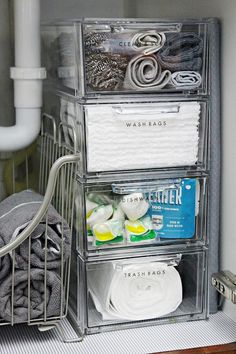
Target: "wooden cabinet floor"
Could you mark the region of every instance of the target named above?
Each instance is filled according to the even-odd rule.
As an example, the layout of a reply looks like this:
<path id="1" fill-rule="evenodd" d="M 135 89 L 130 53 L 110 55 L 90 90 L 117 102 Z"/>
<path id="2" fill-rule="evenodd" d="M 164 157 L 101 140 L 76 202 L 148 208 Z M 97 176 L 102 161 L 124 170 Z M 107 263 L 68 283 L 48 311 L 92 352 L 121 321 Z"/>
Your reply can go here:
<path id="1" fill-rule="evenodd" d="M 215 346 L 213 346 L 198 348 L 185 350 L 171 351 L 166 352 L 162 352 L 162 354 L 205 354 L 212 354 L 216 353 L 227 354 L 236 354 L 236 343 L 231 343 L 231 344 Z"/>

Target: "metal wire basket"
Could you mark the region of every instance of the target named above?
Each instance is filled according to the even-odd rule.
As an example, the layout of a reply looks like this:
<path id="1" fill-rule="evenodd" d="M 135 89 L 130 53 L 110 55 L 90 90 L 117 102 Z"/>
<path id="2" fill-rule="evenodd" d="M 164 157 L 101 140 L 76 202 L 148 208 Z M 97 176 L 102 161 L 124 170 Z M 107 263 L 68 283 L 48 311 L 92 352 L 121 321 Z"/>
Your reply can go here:
<path id="1" fill-rule="evenodd" d="M 9 243 L 3 246 L 0 250 L 0 261 L 6 257 L 10 257 L 11 267 L 8 276 L 10 280 L 8 292 L 8 307 L 10 307 L 10 319 L 5 320 L 3 314 L 0 314 L 0 325 L 13 325 L 17 323 L 26 323 L 29 325 L 38 325 L 40 330 L 50 329 L 56 326 L 60 331 L 64 341 L 72 341 L 81 340 L 80 336 L 67 340 L 63 332 L 61 325 L 61 320 L 67 316 L 68 306 L 71 250 L 65 257 L 65 236 L 63 233 L 65 222 L 69 228 L 71 239 L 72 231 L 75 183 L 75 176 L 79 158 L 76 147 L 77 145 L 76 135 L 74 133 L 74 148 L 67 146 L 63 138 L 63 132 L 65 128 L 65 124 L 60 123 L 57 127 L 53 117 L 46 114 L 43 114 L 41 134 L 39 138 L 39 185 L 38 192 L 44 196 L 43 200 L 38 210 L 30 222 L 16 238 Z M 48 250 L 50 241 L 49 232 L 49 212 L 50 204 L 54 206 L 60 216 L 61 237 L 60 244 L 59 265 L 57 272 L 57 277 L 59 280 L 59 291 L 57 295 L 60 301 L 60 307 L 56 314 L 48 313 L 47 306 L 51 295 L 48 286 L 49 263 L 48 262 Z M 33 286 L 34 280 L 32 276 L 35 271 L 32 265 L 33 252 L 32 249 L 32 233 L 43 220 L 44 227 L 44 248 L 45 252 L 43 257 L 44 261 L 41 274 L 40 292 L 43 300 L 40 305 L 42 310 L 40 316 L 32 316 L 32 312 L 35 305 L 35 292 Z M 18 279 L 17 251 L 22 244 L 26 245 L 28 252 L 28 259 L 27 266 L 24 270 L 26 278 L 23 291 L 24 293 L 24 306 L 27 312 L 27 320 L 19 321 L 19 293 L 16 292 Z M 26 153 L 25 160 L 25 183 L 27 189 L 29 186 L 29 159 Z M 12 192 L 15 193 L 15 161 L 13 157 L 11 162 Z M 66 130 L 71 129 L 67 125 Z"/>

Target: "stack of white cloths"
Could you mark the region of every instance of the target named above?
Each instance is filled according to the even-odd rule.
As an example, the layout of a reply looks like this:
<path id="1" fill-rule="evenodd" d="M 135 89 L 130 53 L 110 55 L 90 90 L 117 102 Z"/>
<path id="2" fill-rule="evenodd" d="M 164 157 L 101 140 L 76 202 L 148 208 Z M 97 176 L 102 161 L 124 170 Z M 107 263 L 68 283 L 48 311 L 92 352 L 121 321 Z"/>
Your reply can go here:
<path id="1" fill-rule="evenodd" d="M 199 127 L 201 106 L 199 102 L 179 102 L 177 103 L 167 103 L 116 105 L 103 104 L 99 105 L 87 106 L 85 110 L 86 117 L 87 147 L 87 164 L 88 172 L 138 169 L 189 166 L 195 165 L 198 161 L 199 145 Z"/>

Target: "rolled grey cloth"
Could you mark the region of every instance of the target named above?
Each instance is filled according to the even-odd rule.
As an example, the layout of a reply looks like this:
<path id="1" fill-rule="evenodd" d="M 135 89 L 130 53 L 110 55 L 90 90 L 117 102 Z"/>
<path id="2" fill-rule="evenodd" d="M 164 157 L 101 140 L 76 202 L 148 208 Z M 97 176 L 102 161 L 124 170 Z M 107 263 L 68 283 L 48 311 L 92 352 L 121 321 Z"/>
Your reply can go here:
<path id="1" fill-rule="evenodd" d="M 43 269 L 45 265 L 45 253 L 47 254 L 47 269 L 55 269 L 60 267 L 61 261 L 61 245 L 63 240 L 63 251 L 64 259 L 68 258 L 70 251 L 70 230 L 67 224 L 57 212 L 50 204 L 48 211 L 31 235 L 31 246 L 30 263 L 32 267 L 41 268 Z M 0 242 L 5 245 L 16 238 L 20 233 L 31 221 L 41 205 L 43 198 L 42 196 L 30 190 L 27 190 L 22 192 L 14 194 L 4 200 L 0 204 Z M 16 267 L 22 269 L 27 269 L 29 260 L 29 243 L 26 239 L 16 250 L 15 255 L 16 263 Z M 46 241 L 46 216 L 48 225 L 47 230 L 47 249 L 45 252 Z M 1 262 L 7 262 L 7 258 L 3 260 Z"/>
<path id="2" fill-rule="evenodd" d="M 194 33 L 181 32 L 183 33 L 167 34 L 166 36 L 166 40 L 165 44 L 156 55 L 159 63 L 161 64 L 162 68 L 167 69 L 171 71 L 183 71 L 187 70 L 196 71 L 200 71 L 202 66 L 202 62 L 203 42 L 200 36 Z"/>
<path id="3" fill-rule="evenodd" d="M 200 86 L 202 82 L 202 78 L 200 74 L 198 72 L 192 71 L 179 71 L 172 73 L 170 83 L 170 85 L 177 87 L 198 87 Z"/>
<path id="4" fill-rule="evenodd" d="M 155 56 L 153 55 L 143 56 L 145 55 L 139 55 L 132 58 L 127 67 L 126 72 L 124 83 L 124 89 L 147 90 L 153 89 L 157 90 L 161 89 L 167 85 L 171 78 L 171 71 L 167 70 L 162 71 L 160 66 Z"/>
<path id="5" fill-rule="evenodd" d="M 154 53 L 160 50 L 163 46 L 166 40 L 165 34 L 161 32 L 159 33 L 153 30 L 152 31 L 150 30 L 151 31 L 146 31 L 137 33 L 132 37 L 131 42 L 131 46 L 137 51 L 139 51 L 145 54 L 145 55 L 149 55 Z"/>
<path id="6" fill-rule="evenodd" d="M 30 274 L 30 279 L 28 277 L 28 272 L 23 270 L 17 270 L 14 275 L 14 300 L 12 300 L 12 285 L 13 278 L 11 274 L 1 282 L 0 291 L 0 315 L 3 320 L 11 322 L 12 318 L 12 304 L 13 306 L 13 317 L 14 323 L 24 322 L 28 320 L 28 301 L 30 304 L 30 319 L 36 319 L 42 317 L 44 313 L 45 300 L 46 302 L 46 312 L 47 318 L 59 316 L 61 303 L 65 299 L 61 299 L 61 288 L 60 279 L 54 271 L 46 271 L 46 294 L 44 287 L 44 270 L 36 269 L 31 269 Z M 28 283 L 30 281 L 30 300 L 28 297 Z"/>

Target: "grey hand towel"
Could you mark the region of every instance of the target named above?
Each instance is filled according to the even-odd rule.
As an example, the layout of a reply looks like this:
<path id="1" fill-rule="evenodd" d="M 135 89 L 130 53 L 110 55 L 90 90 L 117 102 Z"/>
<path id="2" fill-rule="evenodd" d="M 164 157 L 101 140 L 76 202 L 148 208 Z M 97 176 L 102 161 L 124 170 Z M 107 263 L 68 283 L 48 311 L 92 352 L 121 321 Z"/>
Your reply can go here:
<path id="1" fill-rule="evenodd" d="M 54 269 L 60 267 L 61 259 L 61 246 L 63 241 L 63 254 L 65 259 L 70 255 L 70 230 L 67 224 L 52 206 L 50 205 L 48 209 L 47 218 L 48 225 L 47 232 L 47 250 L 45 250 L 46 244 L 46 216 L 42 219 L 40 223 L 33 232 L 31 236 L 31 266 L 44 269 L 45 259 L 45 252 L 47 255 L 47 269 Z M 29 224 L 41 205 L 43 198 L 42 196 L 32 191 L 29 190 L 14 194 L 9 197 L 0 203 L 0 237 L 1 243 L 6 245 L 11 241 L 17 238 L 21 231 Z M 22 269 L 27 269 L 29 258 L 29 243 L 26 239 L 16 250 L 15 259 L 16 257 L 16 267 Z M 7 258 L 2 260 L 2 264 L 7 263 Z"/>
<path id="2" fill-rule="evenodd" d="M 30 274 L 30 279 L 28 279 L 28 273 L 23 270 L 17 270 L 14 275 L 14 299 L 12 304 L 12 283 L 13 278 L 11 274 L 1 282 L 0 291 L 0 315 L 3 320 L 11 322 L 12 316 L 12 306 L 13 304 L 13 315 L 14 323 L 24 322 L 28 320 L 28 300 L 30 300 L 30 319 L 38 319 L 44 315 L 44 310 L 45 302 L 46 300 L 46 312 L 47 318 L 52 317 L 60 316 L 60 307 L 61 303 L 64 299 L 61 300 L 61 293 L 60 278 L 52 271 L 47 271 L 46 276 L 46 294 L 44 290 L 44 270 L 36 269 L 31 269 Z M 28 299 L 28 281 L 30 281 L 30 299 Z"/>
<path id="3" fill-rule="evenodd" d="M 185 70 L 200 71 L 202 66 L 202 62 L 203 42 L 200 36 L 194 33 L 182 32 L 184 33 L 166 34 L 166 41 L 164 45 L 156 55 L 159 62 L 163 69 L 167 69 L 171 71 L 183 71 Z"/>
<path id="4" fill-rule="evenodd" d="M 126 72 L 124 83 L 124 88 L 127 89 L 144 90 L 148 90 L 152 89 L 159 90 L 167 85 L 171 78 L 171 71 L 167 70 L 162 71 L 162 70 L 154 55 L 143 56 L 145 55 L 139 55 L 132 58 L 127 67 Z"/>

